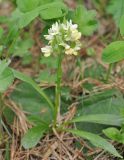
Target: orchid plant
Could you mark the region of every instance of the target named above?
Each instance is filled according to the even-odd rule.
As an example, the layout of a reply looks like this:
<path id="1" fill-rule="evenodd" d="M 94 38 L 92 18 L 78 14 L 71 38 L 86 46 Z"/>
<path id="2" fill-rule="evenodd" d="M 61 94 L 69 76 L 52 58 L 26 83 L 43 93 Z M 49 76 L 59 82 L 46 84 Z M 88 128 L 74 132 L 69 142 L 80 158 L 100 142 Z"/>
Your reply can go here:
<path id="1" fill-rule="evenodd" d="M 94 145 L 103 149 L 118 157 L 121 157 L 112 144 L 100 136 L 89 132 L 71 128 L 69 127 L 73 124 L 79 122 L 86 122 L 111 125 L 115 125 L 120 126 L 122 123 L 123 119 L 121 119 L 122 121 L 118 123 L 114 121 L 120 120 L 120 116 L 114 115 L 100 114 L 83 116 L 79 117 L 79 116 L 64 122 L 61 121 L 61 117 L 60 110 L 62 106 L 61 103 L 61 92 L 62 70 L 62 61 L 65 55 L 66 56 L 78 56 L 79 52 L 81 48 L 81 41 L 80 43 L 81 34 L 78 30 L 78 26 L 77 24 L 73 24 L 71 20 L 69 21 L 64 20 L 64 22 L 63 23 L 59 22 L 54 23 L 52 26 L 48 31 L 48 35 L 44 36 L 47 41 L 48 39 L 48 45 L 44 46 L 46 47 L 41 48 L 41 50 L 45 57 L 53 56 L 58 59 L 57 60 L 57 77 L 55 89 L 55 102 L 53 103 L 49 97 L 44 93 L 34 81 L 25 75 L 17 71 L 13 70 L 14 76 L 19 79 L 30 84 L 46 101 L 49 105 L 52 110 L 53 116 L 53 121 L 49 124 L 43 122 L 42 124 L 35 126 L 28 130 L 28 131 L 24 136 L 22 139 L 22 144 L 25 149 L 28 149 L 33 147 L 38 143 L 45 133 L 52 130 L 54 132 L 52 133 L 59 132 L 68 132 L 77 136 L 79 136 L 88 140 Z"/>
<path id="2" fill-rule="evenodd" d="M 62 61 L 65 55 L 66 56 L 78 56 L 79 52 L 81 48 L 81 44 L 80 40 L 81 36 L 81 32 L 78 31 L 78 26 L 77 24 L 73 24 L 71 19 L 70 21 L 64 20 L 63 23 L 59 22 L 54 23 L 52 26 L 48 31 L 48 35 L 44 36 L 48 43 L 45 47 L 41 48 L 41 50 L 45 57 L 54 56 L 57 60 L 57 73 L 55 91 L 55 101 L 53 102 L 48 96 L 39 86 L 34 80 L 28 76 L 16 70 L 9 67 L 8 68 L 9 63 L 6 61 L 0 61 L 0 73 L 1 79 L 0 77 L 0 82 L 4 84 L 0 90 L 0 92 L 6 90 L 11 83 L 12 85 L 12 83 L 15 77 L 16 78 L 22 81 L 27 83 L 33 87 L 47 103 L 51 110 L 52 117 L 52 121 L 51 124 L 45 123 L 47 122 L 42 122 L 35 125 L 33 123 L 33 127 L 27 131 L 27 132 L 22 139 L 21 143 L 24 148 L 27 149 L 31 148 L 38 144 L 38 143 L 45 133 L 53 131 L 53 133 L 58 132 L 68 132 L 77 136 L 79 136 L 88 140 L 94 145 L 103 149 L 109 152 L 117 157 L 121 157 L 112 144 L 107 141 L 107 140 L 96 134 L 91 133 L 86 131 L 75 129 L 77 128 L 73 129 L 72 127 L 74 123 L 82 122 L 86 122 L 110 125 L 117 126 L 121 126 L 124 120 L 117 115 L 103 114 L 90 115 L 92 114 L 86 116 L 76 117 L 65 122 L 61 121 L 61 115 L 60 110 L 62 106 L 61 101 L 61 92 L 62 70 Z M 6 81 L 3 80 L 6 78 Z M 2 103 L 1 106 L 3 106 Z"/>
<path id="3" fill-rule="evenodd" d="M 57 118 L 58 120 L 60 115 L 61 97 L 61 85 L 62 71 L 61 67 L 63 56 L 64 58 L 64 53 L 67 55 L 73 55 L 77 56 L 79 51 L 81 47 L 81 45 L 80 41 L 79 41 L 81 37 L 81 33 L 77 30 L 78 26 L 77 24 L 72 24 L 72 22 L 71 20 L 63 23 L 57 22 L 54 24 L 52 26 L 48 31 L 49 34 L 44 36 L 47 41 L 48 39 L 48 45 L 42 48 L 41 49 L 41 50 L 44 54 L 45 57 L 47 57 L 51 55 L 52 53 L 58 60 L 57 78 L 56 89 L 55 107 L 55 119 L 54 124 L 56 127 L 57 120 Z"/>
<path id="4" fill-rule="evenodd" d="M 21 143 L 24 149 L 28 149 L 35 147 L 43 136 L 50 132 L 52 136 L 60 135 L 57 133 L 64 133 L 68 132 L 91 142 L 95 147 L 101 148 L 117 157 L 122 158 L 112 144 L 97 134 L 90 133 L 94 131 L 91 128 L 90 132 L 81 130 L 85 128 L 83 124 L 92 123 L 106 126 L 121 127 L 124 121 L 123 116 L 115 113 L 111 114 L 103 114 L 98 111 L 97 114 L 92 114 L 95 112 L 88 112 L 85 114 L 80 113 L 80 109 L 68 120 L 64 122 L 64 116 L 61 110 L 63 109 L 62 84 L 62 66 L 64 58 L 70 56 L 75 56 L 78 60 L 79 52 L 82 46 L 81 40 L 81 36 L 88 36 L 92 35 L 99 25 L 95 17 L 98 14 L 93 10 L 87 10 L 85 6 L 79 4 L 76 9 L 70 10 L 64 2 L 63 0 L 59 1 L 55 0 L 51 1 L 51 0 L 44 1 L 40 0 L 31 0 L 31 3 L 27 0 L 12 0 L 17 7 L 13 12 L 10 19 L 8 18 L 2 17 L 0 21 L 4 21 L 8 24 L 8 34 L 6 38 L 4 38 L 4 29 L 0 28 L 0 99 L 0 143 L 3 138 L 5 129 L 9 134 L 9 132 L 3 121 L 5 105 L 4 102 L 4 93 L 12 84 L 15 78 L 27 83 L 20 83 L 10 95 L 9 93 L 9 98 L 22 107 L 21 109 L 28 107 L 34 110 L 30 113 L 23 110 L 26 115 L 27 120 L 32 126 L 22 138 Z M 13 62 L 14 57 L 18 56 L 22 58 L 23 64 L 29 64 L 31 61 L 31 55 L 29 51 L 33 44 L 32 38 L 27 38 L 31 36 L 26 34 L 24 29 L 24 36 L 23 33 L 23 28 L 28 26 L 30 23 L 29 30 L 30 28 L 29 34 L 32 30 L 33 21 L 37 18 L 41 19 L 44 26 L 42 33 L 48 45 L 41 47 L 42 57 L 46 60 L 45 64 L 48 72 L 50 67 L 51 66 L 46 64 L 48 62 L 55 59 L 54 65 L 56 65 L 53 70 L 57 72 L 54 81 L 51 77 L 51 81 L 55 84 L 52 88 L 53 97 L 51 98 L 51 93 L 47 94 L 47 91 L 40 87 L 39 81 L 41 83 L 43 79 L 37 80 L 37 83 L 30 77 L 10 67 L 11 58 Z M 119 40 L 108 45 L 103 51 L 102 60 L 106 63 L 112 64 L 121 60 L 124 59 L 124 40 Z M 12 94 L 22 85 L 25 85 L 21 88 L 24 92 L 22 94 L 25 99 L 22 101 L 26 101 L 26 107 L 16 101 L 12 98 Z M 118 131 L 114 127 L 102 132 L 108 137 L 114 140 L 118 140 L 114 135 L 110 135 L 110 132 L 116 131 L 117 135 L 119 135 L 119 142 L 121 142 L 123 137 L 122 130 Z M 118 7 L 114 2 L 109 4 L 108 12 L 116 18 L 116 14 L 115 5 L 121 12 L 121 3 L 118 3 Z M 119 16 L 120 22 L 116 24 L 120 29 L 122 37 L 124 36 L 124 16 L 120 17 L 123 12 Z M 40 69 L 39 64 L 40 54 L 35 64 L 38 65 L 38 73 Z M 84 103 L 84 93 L 81 98 L 78 94 L 76 100 L 82 99 Z M 38 113 L 45 108 L 47 113 Z M 108 72 L 107 79 L 108 79 L 111 72 L 111 67 Z M 100 5 L 100 2 L 95 2 L 95 0 L 92 3 Z M 26 91 L 30 92 L 31 88 L 31 93 L 27 96 Z M 51 27 L 51 22 L 56 20 L 56 21 Z M 78 123 L 84 127 L 78 128 Z M 22 97 L 17 94 L 19 101 Z M 44 35 L 48 29 L 49 27 L 48 34 Z M 46 76 L 42 71 L 42 76 Z M 50 118 L 46 119 L 49 114 Z M 41 103 L 37 102 L 37 98 Z M 37 108 L 39 104 L 41 107 Z M 49 78 L 49 73 L 47 77 Z M 85 108 L 87 108 L 86 104 Z"/>

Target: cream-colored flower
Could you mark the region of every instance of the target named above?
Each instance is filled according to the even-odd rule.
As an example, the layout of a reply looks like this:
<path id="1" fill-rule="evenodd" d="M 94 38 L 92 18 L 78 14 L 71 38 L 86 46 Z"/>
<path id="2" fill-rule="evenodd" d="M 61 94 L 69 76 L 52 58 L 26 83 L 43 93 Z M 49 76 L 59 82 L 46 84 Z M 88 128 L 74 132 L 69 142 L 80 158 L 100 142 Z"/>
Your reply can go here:
<path id="1" fill-rule="evenodd" d="M 79 53 L 75 51 L 74 50 L 73 55 L 77 56 L 78 54 Z"/>
<path id="2" fill-rule="evenodd" d="M 74 49 L 70 48 L 65 50 L 65 54 L 70 55 L 72 55 L 74 53 Z"/>
<path id="3" fill-rule="evenodd" d="M 81 46 L 81 45 L 80 41 L 79 41 L 81 37 L 81 33 L 78 30 L 78 26 L 77 24 L 73 24 L 71 20 L 69 21 L 68 21 L 64 23 L 59 23 L 57 22 L 54 24 L 52 26 L 48 31 L 48 35 L 46 35 L 44 36 L 46 40 L 50 41 L 48 42 L 49 46 L 44 47 L 42 50 L 42 52 L 43 52 L 45 56 L 49 56 L 50 54 L 54 52 L 56 53 L 56 52 L 60 47 L 61 46 L 65 52 L 65 54 L 70 55 L 78 55 L 78 51 L 80 50 Z"/>
<path id="4" fill-rule="evenodd" d="M 50 46 L 46 46 L 42 48 L 41 49 L 41 50 L 44 54 L 45 57 L 47 57 L 51 55 L 52 51 L 52 47 Z"/>
<path id="5" fill-rule="evenodd" d="M 82 33 L 78 32 L 78 30 L 73 30 L 71 34 L 71 39 L 74 41 L 76 41 L 80 39 L 81 38 L 81 34 Z"/>

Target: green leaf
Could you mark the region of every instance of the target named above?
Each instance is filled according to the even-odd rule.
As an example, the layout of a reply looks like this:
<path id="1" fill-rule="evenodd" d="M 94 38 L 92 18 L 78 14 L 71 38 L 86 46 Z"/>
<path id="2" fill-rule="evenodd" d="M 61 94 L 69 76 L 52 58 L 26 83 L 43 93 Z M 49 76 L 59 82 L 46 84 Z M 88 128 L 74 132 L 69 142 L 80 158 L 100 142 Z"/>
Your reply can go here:
<path id="1" fill-rule="evenodd" d="M 6 67 L 8 68 L 4 69 L 4 72 L 3 70 L 1 74 L 0 72 L 0 92 L 2 92 L 6 91 L 9 86 L 13 83 L 14 79 L 13 73 L 10 68 Z"/>
<path id="2" fill-rule="evenodd" d="M 124 15 L 122 15 L 119 26 L 121 35 L 124 36 Z"/>
<path id="3" fill-rule="evenodd" d="M 36 146 L 40 140 L 43 136 L 44 132 L 45 133 L 47 129 L 47 127 L 43 125 L 38 125 L 40 126 L 36 126 L 28 130 L 28 131 L 24 136 L 21 141 L 22 146 L 26 149 L 28 149 Z"/>
<path id="4" fill-rule="evenodd" d="M 10 62 L 10 61 L 7 62 L 6 60 L 2 60 L 2 62 L 0 59 L 0 74 L 4 73 L 3 72 L 8 66 Z"/>
<path id="5" fill-rule="evenodd" d="M 87 96 L 83 96 L 79 98 L 83 98 L 78 102 L 80 102 L 77 112 L 77 116 L 86 116 L 90 114 L 90 115 L 101 114 L 108 114 L 120 116 L 121 112 L 123 112 L 124 110 L 124 100 L 123 95 L 120 91 L 113 88 L 114 89 L 109 90 L 105 90 L 100 92 L 92 93 L 92 92 Z M 106 128 L 106 126 L 105 125 L 101 125 L 97 123 L 97 124 L 89 122 L 79 122 L 81 123 L 76 123 L 76 126 L 78 129 L 85 130 L 96 133 L 101 133 L 102 130 Z"/>
<path id="6" fill-rule="evenodd" d="M 5 108 L 3 111 L 3 114 L 7 123 L 7 124 L 12 125 L 15 117 L 15 114 L 10 108 L 6 107 Z"/>
<path id="7" fill-rule="evenodd" d="M 58 0 L 45 0 L 40 0 L 40 5 L 43 5 L 49 3 L 56 2 L 54 1 L 58 2 Z M 59 1 L 63 1 L 61 0 L 59 0 Z"/>
<path id="8" fill-rule="evenodd" d="M 117 157 L 123 158 L 122 157 L 116 150 L 113 145 L 108 142 L 103 138 L 95 134 L 91 134 L 93 133 L 77 130 L 68 129 L 65 131 L 67 131 L 71 133 L 86 139 L 90 141 L 94 146 L 104 149 L 106 151 L 107 151 Z"/>
<path id="9" fill-rule="evenodd" d="M 40 0 L 30 0 L 30 3 L 29 0 L 17 0 L 16 4 L 17 2 L 17 7 L 18 7 L 20 11 L 24 12 L 28 12 L 36 8 L 36 6 L 37 8 L 40 2 Z"/>
<path id="10" fill-rule="evenodd" d="M 120 115 L 120 113 L 123 109 L 124 111 L 124 105 L 123 107 L 124 102 L 123 95 L 120 91 L 113 88 L 114 89 L 109 90 L 105 90 L 100 92 L 92 93 L 91 94 L 87 96 L 83 96 L 80 103 L 81 103 L 79 107 L 79 111 L 78 112 L 79 116 L 83 115 L 96 114 L 107 114 Z"/>
<path id="11" fill-rule="evenodd" d="M 111 128 L 104 129 L 103 132 L 107 137 L 115 141 L 119 141 L 120 143 L 121 137 L 120 131 L 116 128 L 111 127 Z"/>
<path id="12" fill-rule="evenodd" d="M 115 21 L 117 26 L 119 26 L 120 20 L 122 15 L 124 15 L 124 0 L 110 0 L 107 6 L 107 13 L 108 13 L 112 15 Z"/>
<path id="13" fill-rule="evenodd" d="M 19 28 L 22 28 L 26 26 L 33 20 L 38 16 L 43 13 L 45 14 L 45 19 L 49 19 L 53 18 L 52 19 L 57 17 L 58 16 L 54 14 L 54 17 L 53 14 L 51 18 L 47 16 L 46 12 L 49 12 L 50 8 L 58 8 L 59 12 L 60 13 L 60 10 L 62 14 L 61 15 L 59 14 L 59 17 L 63 17 L 61 16 L 63 16 L 67 13 L 67 9 L 66 5 L 63 4 L 65 3 L 59 2 L 53 2 L 51 3 L 45 4 L 38 7 L 28 12 L 24 13 L 22 12 L 18 9 L 15 10 L 12 15 L 12 21 L 13 21 L 17 24 Z"/>
<path id="14" fill-rule="evenodd" d="M 107 63 L 111 64 L 112 63 L 118 62 L 124 59 L 124 41 L 117 41 L 113 42 L 106 47 L 103 51 L 102 56 L 102 60 Z"/>
<path id="15" fill-rule="evenodd" d="M 124 120 L 124 118 L 122 118 L 122 117 L 118 115 L 108 114 L 96 114 L 92 115 L 86 115 L 75 118 L 70 122 L 87 122 L 96 123 L 108 125 L 119 126 L 121 126 Z"/>
<path id="16" fill-rule="evenodd" d="M 13 73 L 15 77 L 15 78 L 20 79 L 20 80 L 25 82 L 31 85 L 41 96 L 42 97 L 44 98 L 51 108 L 53 110 L 54 110 L 54 106 L 49 98 L 42 90 L 30 77 L 20 72 L 13 69 Z"/>
<path id="17" fill-rule="evenodd" d="M 73 21 L 77 24 L 78 24 L 79 30 L 82 34 L 87 36 L 92 35 L 95 30 L 97 29 L 98 25 L 98 24 L 95 17 L 96 17 L 96 12 L 93 10 L 87 10 L 84 6 L 80 5 L 79 5 L 74 12 L 70 13 L 72 14 L 71 17 Z"/>
<path id="18" fill-rule="evenodd" d="M 64 16 L 67 12 L 65 9 L 65 7 L 64 5 L 62 9 L 62 5 L 60 8 L 57 8 L 57 6 L 54 6 L 45 10 L 42 10 L 40 14 L 41 18 L 45 20 L 47 20 L 57 18 Z"/>
<path id="19" fill-rule="evenodd" d="M 18 7 L 12 14 L 12 22 L 17 24 L 18 28 L 20 28 L 20 29 L 25 27 L 26 26 L 32 21 L 39 15 L 39 7 L 37 10 L 37 8 L 29 12 L 23 13 L 19 10 L 18 11 Z"/>
<path id="20" fill-rule="evenodd" d="M 16 86 L 16 87 L 12 93 L 11 92 L 10 98 L 17 104 L 18 104 L 19 108 L 20 106 L 22 110 L 27 113 L 28 116 L 33 116 L 33 120 L 35 117 L 41 120 L 39 121 L 44 121 L 45 123 L 50 124 L 53 119 L 53 113 L 51 109 L 45 99 L 42 97 L 41 96 L 30 84 L 23 82 Z"/>
<path id="21" fill-rule="evenodd" d="M 42 124 L 47 125 L 45 124 L 50 125 L 50 123 L 48 123 L 48 122 L 50 118 L 51 117 L 51 115 L 47 115 L 47 116 L 48 118 L 46 118 L 44 119 L 41 114 L 40 116 L 34 115 L 31 115 L 27 116 L 29 122 L 33 124 L 35 126 L 41 125 Z M 44 117 L 44 114 L 43 115 Z M 50 116 L 50 117 L 49 117 L 48 116 Z"/>

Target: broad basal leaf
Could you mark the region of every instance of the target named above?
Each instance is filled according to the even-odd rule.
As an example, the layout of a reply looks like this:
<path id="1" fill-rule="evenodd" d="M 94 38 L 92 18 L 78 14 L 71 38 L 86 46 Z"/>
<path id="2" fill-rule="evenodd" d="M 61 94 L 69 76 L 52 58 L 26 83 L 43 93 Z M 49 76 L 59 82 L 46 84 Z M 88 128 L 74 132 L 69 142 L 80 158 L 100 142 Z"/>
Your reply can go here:
<path id="1" fill-rule="evenodd" d="M 77 24 L 78 24 L 79 30 L 83 35 L 89 35 L 93 34 L 93 32 L 97 29 L 98 25 L 95 16 L 96 18 L 96 12 L 94 10 L 90 10 L 88 11 L 85 7 L 81 5 L 80 7 L 79 5 L 75 11 L 70 14 L 72 14 L 71 17 L 73 21 Z"/>
<path id="2" fill-rule="evenodd" d="M 106 114 L 96 114 L 92 115 L 86 115 L 75 118 L 70 122 L 85 122 L 96 123 L 108 125 L 119 126 L 121 126 L 124 121 L 124 118 L 118 115 Z"/>
<path id="3" fill-rule="evenodd" d="M 110 64 L 111 63 L 119 62 L 120 61 L 124 59 L 124 41 L 117 41 L 113 42 L 106 47 L 103 51 L 102 56 L 103 61 Z"/>
<path id="4" fill-rule="evenodd" d="M 123 113 L 124 109 L 124 101 L 123 94 L 119 91 L 115 89 L 110 89 L 112 90 L 107 90 L 100 92 L 93 93 L 87 96 L 82 96 L 82 99 L 78 107 L 77 112 L 77 116 L 81 117 L 89 115 L 99 115 L 108 114 L 112 116 L 114 119 L 114 115 L 118 117 L 118 122 L 114 122 L 116 121 L 116 119 L 110 122 L 117 125 L 121 122 L 119 119 L 121 112 Z M 83 130 L 85 130 L 96 133 L 101 133 L 102 129 L 104 129 L 109 126 L 103 125 L 99 125 L 101 124 L 95 123 L 95 122 L 95 118 L 94 120 L 92 119 L 94 122 L 94 123 L 88 122 L 80 122 L 76 123 L 77 128 Z M 106 122 L 107 124 L 107 119 L 104 121 L 104 117 L 101 117 L 100 123 L 102 121 Z"/>
<path id="5" fill-rule="evenodd" d="M 16 78 L 21 80 L 22 81 L 27 83 L 33 87 L 41 96 L 42 97 L 44 98 L 49 105 L 49 106 L 53 111 L 54 109 L 54 107 L 50 99 L 49 98 L 39 86 L 28 76 L 20 72 L 13 69 L 13 73 L 15 77 Z"/>
<path id="6" fill-rule="evenodd" d="M 95 146 L 103 149 L 106 151 L 107 151 L 117 157 L 118 157 L 122 158 L 118 152 L 116 150 L 113 145 L 108 142 L 103 138 L 95 134 L 91 134 L 93 133 L 77 130 L 72 129 L 74 130 L 71 129 L 67 129 L 69 130 L 65 130 L 71 133 L 77 135 L 75 136 L 79 136 L 88 140 Z"/>
<path id="7" fill-rule="evenodd" d="M 22 139 L 21 143 L 24 148 L 27 149 L 34 147 L 35 147 L 40 140 L 43 136 L 43 135 L 47 129 L 47 127 L 43 125 L 38 125 L 40 126 L 36 126 L 28 130 L 28 131 L 24 136 Z"/>
<path id="8" fill-rule="evenodd" d="M 12 93 L 10 97 L 13 101 L 21 107 L 23 111 L 27 113 L 27 115 L 32 117 L 32 115 L 34 120 L 35 118 L 35 117 L 41 120 L 39 122 L 43 121 L 44 122 L 48 124 L 52 121 L 53 117 L 53 113 L 51 109 L 48 104 L 40 94 L 30 85 L 26 83 L 22 83 L 18 85 Z"/>

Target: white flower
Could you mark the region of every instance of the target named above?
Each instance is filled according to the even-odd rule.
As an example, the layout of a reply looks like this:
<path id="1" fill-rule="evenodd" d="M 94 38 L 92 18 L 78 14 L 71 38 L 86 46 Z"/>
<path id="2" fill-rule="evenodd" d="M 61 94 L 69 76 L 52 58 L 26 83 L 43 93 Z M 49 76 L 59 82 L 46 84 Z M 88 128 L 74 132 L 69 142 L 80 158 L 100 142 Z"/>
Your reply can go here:
<path id="1" fill-rule="evenodd" d="M 54 52 L 56 53 L 57 50 L 59 50 L 60 46 L 64 48 L 63 49 L 65 52 L 65 54 L 70 55 L 78 55 L 78 51 L 80 50 L 81 46 L 81 45 L 80 41 L 79 41 L 81 37 L 81 33 L 78 30 L 78 25 L 76 24 L 72 24 L 71 20 L 64 23 L 59 23 L 57 22 L 54 24 L 52 26 L 48 31 L 48 35 L 46 35 L 44 36 L 46 40 L 50 41 L 48 42 L 49 46 L 47 46 L 43 48 L 42 47 L 42 52 L 43 52 L 45 56 L 49 56 L 50 54 Z"/>
<path id="2" fill-rule="evenodd" d="M 60 28 L 59 24 L 56 22 L 56 23 L 52 25 L 52 26 L 48 31 L 49 34 L 48 35 L 44 35 L 44 37 L 47 39 L 45 40 L 52 41 L 53 40 L 55 35 L 59 34 Z"/>
<path id="3" fill-rule="evenodd" d="M 46 46 L 42 48 L 41 49 L 41 50 L 44 54 L 45 57 L 47 57 L 51 55 L 52 51 L 52 47 L 50 46 Z"/>
<path id="4" fill-rule="evenodd" d="M 54 36 L 50 35 L 45 35 L 43 36 L 47 39 L 45 40 L 51 41 L 52 40 Z"/>
<path id="5" fill-rule="evenodd" d="M 58 23 L 57 22 L 51 26 L 53 27 L 49 29 L 48 32 L 49 34 L 54 36 L 55 35 L 59 34 L 60 27 Z"/>
<path id="6" fill-rule="evenodd" d="M 77 29 L 78 27 L 78 25 L 76 24 L 72 24 L 72 20 L 71 19 L 68 23 L 68 20 L 66 24 L 62 24 L 63 29 L 65 30 L 69 30 L 70 28 L 71 31 Z"/>

